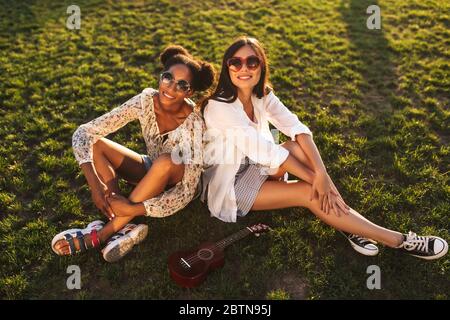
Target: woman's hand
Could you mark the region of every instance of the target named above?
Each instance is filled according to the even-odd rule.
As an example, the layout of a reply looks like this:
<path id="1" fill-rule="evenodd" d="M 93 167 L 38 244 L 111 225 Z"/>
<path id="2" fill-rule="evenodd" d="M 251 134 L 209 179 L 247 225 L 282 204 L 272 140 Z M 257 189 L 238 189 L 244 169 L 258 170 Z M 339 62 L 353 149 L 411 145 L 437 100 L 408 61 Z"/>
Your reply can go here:
<path id="1" fill-rule="evenodd" d="M 342 198 L 332 191 L 329 195 L 327 202 L 325 205 L 325 209 L 324 211 L 328 214 L 332 211 L 333 211 L 335 215 L 339 217 L 343 214 L 349 215 L 348 214 L 350 213 L 349 209 L 351 209 L 347 206 Z"/>
<path id="2" fill-rule="evenodd" d="M 317 196 L 321 205 L 321 210 L 324 210 L 323 206 L 325 205 L 324 200 L 325 198 L 331 190 L 331 185 L 329 182 L 328 174 L 324 171 L 317 171 L 312 184 L 312 187 L 310 195 L 310 201 L 311 201 Z"/>
<path id="3" fill-rule="evenodd" d="M 330 177 L 330 181 L 332 186 L 333 193 L 338 196 L 339 204 L 339 208 L 343 213 L 348 214 L 349 214 L 350 207 L 346 204 L 336 187 L 334 183 Z"/>
<path id="4" fill-rule="evenodd" d="M 128 199 L 127 198 L 115 193 L 112 193 L 106 197 L 107 201 L 112 209 L 116 216 L 130 216 L 134 215 L 134 203 L 133 203 Z"/>
<path id="5" fill-rule="evenodd" d="M 115 216 L 114 212 L 110 206 L 106 198 L 109 193 L 109 192 L 106 186 L 100 180 L 99 183 L 96 187 L 92 188 L 91 194 L 92 198 L 93 201 L 97 208 L 110 220 L 114 218 Z"/>
<path id="6" fill-rule="evenodd" d="M 349 214 L 349 207 L 347 206 L 337 190 L 337 189 L 329 176 L 326 171 L 318 171 L 315 176 L 312 186 L 310 197 L 310 202 L 317 195 L 321 206 L 321 210 L 328 214 L 332 211 L 339 217 L 341 213 L 345 214 Z"/>

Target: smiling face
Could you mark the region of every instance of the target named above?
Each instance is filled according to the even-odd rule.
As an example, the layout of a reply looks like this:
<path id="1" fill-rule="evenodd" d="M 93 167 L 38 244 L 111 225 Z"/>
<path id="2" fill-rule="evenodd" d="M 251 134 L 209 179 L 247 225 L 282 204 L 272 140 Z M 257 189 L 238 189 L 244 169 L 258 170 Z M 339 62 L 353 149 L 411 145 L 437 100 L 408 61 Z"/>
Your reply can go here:
<path id="1" fill-rule="evenodd" d="M 169 84 L 163 83 L 161 80 L 159 83 L 159 99 L 161 104 L 166 106 L 173 104 L 181 104 L 185 98 L 192 96 L 192 88 L 187 92 L 182 91 L 176 89 L 178 81 L 182 80 L 187 81 L 190 85 L 192 82 L 192 74 L 190 70 L 186 65 L 181 64 L 177 64 L 172 66 L 167 70 L 173 75 L 173 81 Z"/>
<path id="2" fill-rule="evenodd" d="M 248 90 L 248 89 L 252 90 L 258 83 L 260 79 L 261 75 L 261 66 L 254 70 L 250 70 L 245 63 L 239 71 L 234 71 L 229 68 L 229 72 L 230 78 L 233 84 L 238 88 L 242 90 Z M 238 50 L 232 57 L 239 57 L 244 59 L 250 56 L 257 56 L 257 54 L 250 45 L 245 45 Z"/>

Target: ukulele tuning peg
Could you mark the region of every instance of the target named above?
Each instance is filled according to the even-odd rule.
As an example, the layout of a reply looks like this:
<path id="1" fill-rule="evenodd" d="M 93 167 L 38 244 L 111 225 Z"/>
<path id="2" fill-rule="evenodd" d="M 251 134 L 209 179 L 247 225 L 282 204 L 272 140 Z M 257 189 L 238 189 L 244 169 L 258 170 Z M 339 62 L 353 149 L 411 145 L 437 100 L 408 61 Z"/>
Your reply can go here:
<path id="1" fill-rule="evenodd" d="M 256 235 L 256 233 L 259 233 L 258 237 L 261 234 L 269 231 L 272 230 L 270 227 L 264 224 L 260 223 L 259 223 L 250 227 L 249 229 Z"/>

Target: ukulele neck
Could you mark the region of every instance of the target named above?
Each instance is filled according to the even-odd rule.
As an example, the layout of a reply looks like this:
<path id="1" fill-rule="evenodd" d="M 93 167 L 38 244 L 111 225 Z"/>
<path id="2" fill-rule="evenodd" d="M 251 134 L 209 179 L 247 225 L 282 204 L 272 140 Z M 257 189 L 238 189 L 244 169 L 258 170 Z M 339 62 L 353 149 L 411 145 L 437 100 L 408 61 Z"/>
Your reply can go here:
<path id="1" fill-rule="evenodd" d="M 223 249 L 239 240 L 241 240 L 253 232 L 248 229 L 249 228 L 245 228 L 234 234 L 219 241 L 215 243 L 215 246 Z"/>

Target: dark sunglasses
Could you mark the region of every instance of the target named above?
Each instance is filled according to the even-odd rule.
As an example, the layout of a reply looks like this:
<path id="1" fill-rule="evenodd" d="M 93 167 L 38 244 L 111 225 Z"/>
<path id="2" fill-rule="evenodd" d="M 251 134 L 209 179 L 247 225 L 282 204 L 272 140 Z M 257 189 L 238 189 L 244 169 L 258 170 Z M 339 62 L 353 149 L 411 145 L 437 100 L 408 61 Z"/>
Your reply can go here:
<path id="1" fill-rule="evenodd" d="M 169 86 L 175 81 L 172 73 L 168 71 L 166 71 L 160 74 L 160 82 L 166 85 L 167 86 Z M 177 81 L 176 82 L 176 88 L 175 86 L 176 91 L 188 92 L 191 88 L 190 84 L 185 80 L 179 80 Z"/>
<path id="2" fill-rule="evenodd" d="M 243 66 L 245 64 L 249 70 L 255 70 L 260 66 L 261 62 L 260 58 L 254 55 L 252 55 L 245 58 L 237 57 L 233 57 L 227 60 L 227 65 L 229 69 L 236 72 L 240 70 Z"/>

